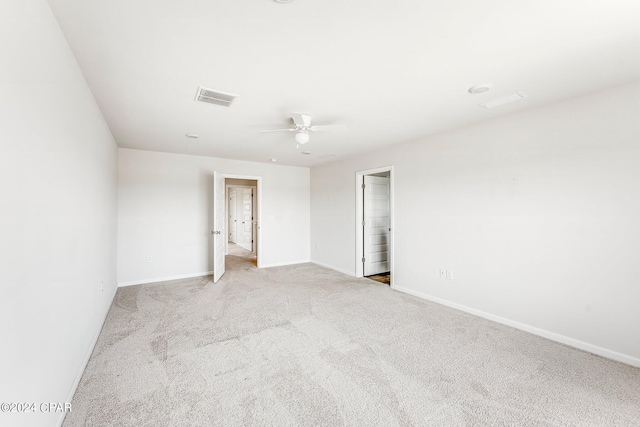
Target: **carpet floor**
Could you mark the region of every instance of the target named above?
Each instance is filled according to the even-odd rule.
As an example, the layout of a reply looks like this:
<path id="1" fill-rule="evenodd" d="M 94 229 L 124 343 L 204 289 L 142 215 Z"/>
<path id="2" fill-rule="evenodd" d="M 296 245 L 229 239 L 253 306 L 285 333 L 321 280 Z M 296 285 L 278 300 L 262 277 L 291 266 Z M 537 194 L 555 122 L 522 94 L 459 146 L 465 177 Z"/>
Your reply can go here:
<path id="1" fill-rule="evenodd" d="M 501 426 L 640 426 L 640 369 L 621 364 L 455 310 L 394 291 L 387 286 L 365 278 L 357 279 L 309 263 L 258 270 L 250 256 L 237 251 L 227 257 L 227 272 L 216 285 L 208 277 L 120 288 L 72 402 L 73 411 L 67 415 L 63 426 Z"/>

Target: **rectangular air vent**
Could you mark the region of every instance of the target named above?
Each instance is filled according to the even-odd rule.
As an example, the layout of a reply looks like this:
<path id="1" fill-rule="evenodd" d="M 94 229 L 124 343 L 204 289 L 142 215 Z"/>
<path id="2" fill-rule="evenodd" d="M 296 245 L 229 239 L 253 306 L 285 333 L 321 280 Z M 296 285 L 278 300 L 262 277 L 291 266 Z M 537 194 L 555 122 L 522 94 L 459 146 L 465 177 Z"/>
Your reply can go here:
<path id="1" fill-rule="evenodd" d="M 486 109 L 491 109 L 502 105 L 520 100 L 527 97 L 523 92 L 516 92 L 516 93 L 500 98 L 480 104 L 478 105 Z"/>
<path id="2" fill-rule="evenodd" d="M 197 93 L 195 100 L 198 101 L 203 102 L 229 107 L 236 98 L 238 96 L 231 94 L 222 92 L 200 86 Z"/>

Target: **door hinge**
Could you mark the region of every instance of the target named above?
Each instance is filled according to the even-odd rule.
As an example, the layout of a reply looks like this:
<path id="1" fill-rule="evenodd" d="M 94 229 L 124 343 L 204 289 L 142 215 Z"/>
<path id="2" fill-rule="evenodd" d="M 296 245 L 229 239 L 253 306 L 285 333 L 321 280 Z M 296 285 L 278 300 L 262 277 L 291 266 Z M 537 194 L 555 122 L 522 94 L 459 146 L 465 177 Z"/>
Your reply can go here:
<path id="1" fill-rule="evenodd" d="M 366 221 L 364 219 L 362 222 L 362 226 L 365 226 L 366 225 Z"/>
<path id="2" fill-rule="evenodd" d="M 365 263 L 366 260 L 367 259 L 363 257 L 362 259 L 362 263 Z"/>
<path id="3" fill-rule="evenodd" d="M 366 186 L 364 185 L 366 184 L 362 184 L 362 189 L 364 190 Z"/>

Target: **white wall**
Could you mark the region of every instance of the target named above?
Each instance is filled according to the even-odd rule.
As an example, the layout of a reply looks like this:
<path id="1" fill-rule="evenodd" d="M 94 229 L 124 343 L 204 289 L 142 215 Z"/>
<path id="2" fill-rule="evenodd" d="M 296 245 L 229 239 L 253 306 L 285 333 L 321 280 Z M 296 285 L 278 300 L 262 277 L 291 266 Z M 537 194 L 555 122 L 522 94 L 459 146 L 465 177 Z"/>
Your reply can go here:
<path id="1" fill-rule="evenodd" d="M 262 231 L 262 248 L 261 261 L 264 267 L 309 261 L 310 177 L 308 168 L 294 167 L 197 156 L 119 149 L 118 262 L 118 282 L 122 285 L 157 281 L 177 277 L 205 274 L 213 270 L 210 256 L 212 199 L 212 178 L 214 170 L 220 173 L 262 177 Z M 147 256 L 152 256 L 152 262 L 146 262 Z"/>
<path id="2" fill-rule="evenodd" d="M 0 210 L 0 402 L 68 402 L 99 332 L 116 288 L 116 258 L 117 148 L 76 62 L 47 4 L 42 0 L 3 0 L 0 11 Z M 0 425 L 25 426 L 52 426 L 61 420 L 61 414 L 0 414 Z"/>
<path id="3" fill-rule="evenodd" d="M 637 266 L 640 243 L 640 82 L 490 121 L 362 156 L 315 168 L 311 171 L 311 260 L 353 273 L 355 269 L 355 171 L 394 164 L 395 194 L 395 286 L 403 290 L 478 313 L 577 346 L 640 366 L 640 271 Z M 453 270 L 453 281 L 439 278 L 439 268 Z"/>

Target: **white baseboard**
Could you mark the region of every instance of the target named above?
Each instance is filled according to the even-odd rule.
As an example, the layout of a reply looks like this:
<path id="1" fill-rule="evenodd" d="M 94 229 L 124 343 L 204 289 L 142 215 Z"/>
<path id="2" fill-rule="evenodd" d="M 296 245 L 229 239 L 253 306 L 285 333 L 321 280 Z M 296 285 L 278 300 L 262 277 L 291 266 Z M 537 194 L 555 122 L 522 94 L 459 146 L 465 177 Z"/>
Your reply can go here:
<path id="1" fill-rule="evenodd" d="M 285 266 L 301 264 L 310 262 L 309 259 L 304 260 L 296 261 L 280 263 L 265 264 L 261 264 L 259 268 L 267 268 Z"/>
<path id="2" fill-rule="evenodd" d="M 160 282 L 175 280 L 197 277 L 212 275 L 214 271 L 203 272 L 190 274 L 164 277 L 131 281 L 118 283 L 118 287 L 122 287 L 153 283 Z"/>
<path id="3" fill-rule="evenodd" d="M 410 289 L 394 285 L 390 285 L 392 289 L 424 299 L 449 307 L 463 311 L 480 317 L 536 335 L 591 353 L 636 367 L 640 367 L 640 358 L 638 358 L 601 347 L 582 341 L 549 331 L 515 321 L 466 306 Z"/>
<path id="4" fill-rule="evenodd" d="M 81 379 L 84 372 L 96 345 L 110 309 L 113 304 L 118 287 L 115 287 L 109 303 L 104 314 L 102 322 L 100 327 L 97 332 L 89 349 L 85 356 L 80 369 L 76 376 L 75 380 L 68 395 L 66 402 L 71 403 Z M 64 421 L 67 412 L 61 412 L 56 426 L 61 427 Z"/>
<path id="5" fill-rule="evenodd" d="M 355 276 L 354 272 L 349 271 L 339 268 L 330 265 L 317 261 L 312 260 L 311 263 L 315 264 L 319 266 L 327 268 L 353 277 L 355 277 Z"/>

